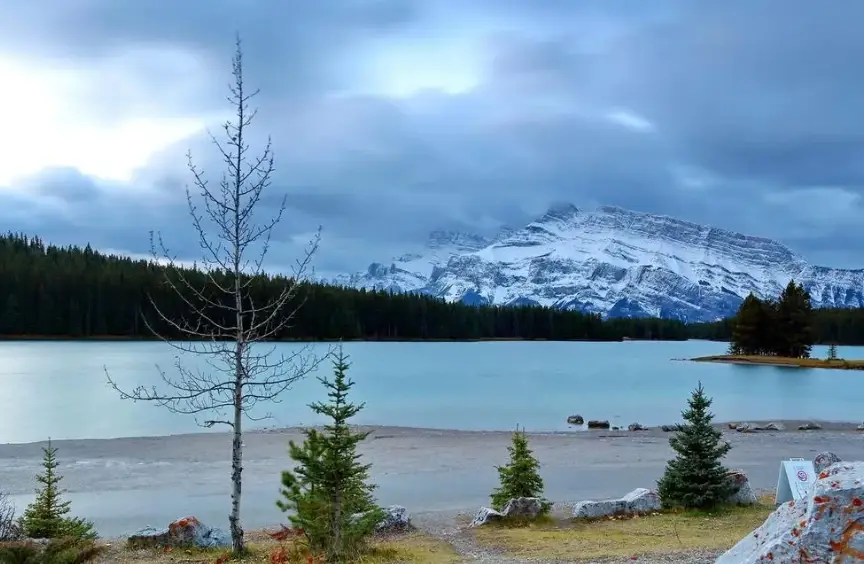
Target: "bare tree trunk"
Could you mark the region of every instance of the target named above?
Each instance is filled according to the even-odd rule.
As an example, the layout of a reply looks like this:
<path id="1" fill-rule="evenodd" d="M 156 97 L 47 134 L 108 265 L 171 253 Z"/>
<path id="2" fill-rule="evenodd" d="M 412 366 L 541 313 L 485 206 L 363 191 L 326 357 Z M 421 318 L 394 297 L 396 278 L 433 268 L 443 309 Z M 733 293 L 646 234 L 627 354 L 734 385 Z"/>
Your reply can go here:
<path id="1" fill-rule="evenodd" d="M 259 402 L 274 401 L 295 382 L 314 370 L 327 355 L 310 354 L 308 347 L 272 359 L 275 348 L 261 352 L 265 342 L 283 336 L 303 302 L 288 311 L 318 245 L 319 234 L 315 235 L 279 294 L 265 303 L 256 303 L 250 287 L 256 276 L 265 276 L 263 265 L 274 227 L 280 222 L 286 208 L 284 197 L 273 218 L 262 224 L 255 224 L 256 209 L 274 171 L 273 158 L 269 138 L 262 154 L 254 158 L 249 157 L 245 131 L 257 112 L 249 108 L 249 102 L 257 93 L 244 91 L 241 44 L 238 37 L 232 67 L 234 79 L 229 98 L 235 109 L 235 120 L 226 122 L 223 127 L 227 140 L 221 141 L 210 135 L 227 169 L 216 188 L 212 188 L 188 155 L 189 166 L 202 205 L 196 204 L 188 187 L 186 193 L 189 213 L 203 252 L 200 271 L 194 276 L 180 265 L 157 236 L 153 239 L 153 257 L 167 263 L 165 281 L 188 311 L 179 319 L 171 318 L 150 299 L 155 313 L 172 334 L 162 335 L 142 316 L 149 329 L 164 342 L 181 352 L 202 356 L 208 368 L 203 370 L 184 367 L 179 354 L 175 363 L 178 377 L 170 377 L 160 368 L 161 380 L 173 391 L 160 393 L 154 386 L 137 386 L 130 392 L 122 390 L 105 370 L 109 384 L 125 399 L 150 401 L 173 412 L 195 415 L 214 411 L 219 418 L 202 421 L 204 427 L 222 424 L 232 428 L 231 471 L 232 492 L 229 520 L 233 552 L 240 555 L 245 549 L 241 517 L 243 442 L 242 431 L 243 417 L 258 421 L 271 415 L 255 416 L 252 411 Z M 157 240 L 162 252 L 157 254 Z M 195 279 L 205 281 L 196 286 Z"/>

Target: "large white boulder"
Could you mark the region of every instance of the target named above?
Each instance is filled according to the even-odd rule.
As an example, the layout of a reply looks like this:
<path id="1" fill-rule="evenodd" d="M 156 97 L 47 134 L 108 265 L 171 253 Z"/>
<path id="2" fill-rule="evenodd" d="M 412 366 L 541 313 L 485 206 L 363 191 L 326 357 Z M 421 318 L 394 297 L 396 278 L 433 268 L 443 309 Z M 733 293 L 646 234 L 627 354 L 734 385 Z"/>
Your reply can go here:
<path id="1" fill-rule="evenodd" d="M 480 526 L 507 518 L 528 519 L 534 519 L 544 512 L 544 500 L 533 497 L 521 497 L 511 499 L 506 503 L 500 512 L 488 507 L 481 507 L 475 515 L 470 525 L 472 527 Z"/>
<path id="2" fill-rule="evenodd" d="M 573 506 L 573 517 L 590 519 L 618 515 L 642 515 L 657 511 L 661 508 L 659 497 L 656 492 L 645 488 L 638 488 L 618 499 L 609 499 L 596 501 L 592 500 L 580 501 Z"/>
<path id="3" fill-rule="evenodd" d="M 715 564 L 800 563 L 826 563 L 847 564 L 864 562 L 864 462 L 837 462 L 819 474 L 808 496 L 796 502 L 785 503 L 774 511 L 763 524 L 718 558 Z"/>

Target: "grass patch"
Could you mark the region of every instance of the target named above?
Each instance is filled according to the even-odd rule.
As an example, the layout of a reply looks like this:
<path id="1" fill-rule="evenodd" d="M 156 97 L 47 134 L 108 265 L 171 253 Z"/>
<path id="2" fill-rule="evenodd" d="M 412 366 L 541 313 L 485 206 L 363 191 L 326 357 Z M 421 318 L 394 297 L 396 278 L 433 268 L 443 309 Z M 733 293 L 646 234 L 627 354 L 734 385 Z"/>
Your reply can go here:
<path id="1" fill-rule="evenodd" d="M 807 368 L 824 368 L 833 369 L 864 370 L 864 360 L 848 360 L 842 359 L 830 360 L 814 358 L 794 358 L 757 355 L 715 355 L 694 358 L 690 360 L 700 362 L 716 362 L 744 364 L 757 364 L 779 366 L 789 366 Z"/>
<path id="2" fill-rule="evenodd" d="M 504 526 L 489 526 L 476 529 L 474 533 L 477 543 L 501 549 L 518 557 L 574 560 L 666 554 L 692 550 L 726 550 L 761 524 L 774 509 L 773 496 L 761 498 L 759 504 L 751 507 L 734 507 L 711 513 L 689 512 L 665 512 L 643 517 L 606 519 L 591 521 L 571 520 L 520 527 Z"/>
<path id="3" fill-rule="evenodd" d="M 358 559 L 357 564 L 455 564 L 460 560 L 449 544 L 421 533 L 412 533 L 373 541 L 370 552 Z M 169 563 L 200 564 L 206 563 L 215 564 L 218 558 L 226 553 L 226 550 L 176 549 L 170 551 L 141 549 L 137 550 L 128 549 L 123 540 L 107 544 L 105 553 L 93 562 L 101 564 L 113 563 L 124 564 L 165 564 Z M 229 561 L 251 564 L 270 564 L 270 553 L 280 545 L 263 533 L 253 533 L 247 536 L 249 554 L 240 559 Z M 307 564 L 303 561 L 295 564 Z"/>

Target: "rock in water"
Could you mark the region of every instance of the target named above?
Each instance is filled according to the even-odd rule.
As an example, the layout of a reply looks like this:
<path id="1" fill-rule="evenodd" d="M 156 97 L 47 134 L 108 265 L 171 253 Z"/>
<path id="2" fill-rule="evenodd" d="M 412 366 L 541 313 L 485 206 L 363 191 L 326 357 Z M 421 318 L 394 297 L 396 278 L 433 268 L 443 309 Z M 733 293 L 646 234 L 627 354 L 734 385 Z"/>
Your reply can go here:
<path id="1" fill-rule="evenodd" d="M 628 430 L 632 432 L 633 431 L 645 431 L 649 429 L 637 422 L 635 422 L 628 425 Z"/>
<path id="2" fill-rule="evenodd" d="M 582 416 L 580 415 L 572 415 L 567 418 L 567 423 L 573 425 L 580 425 L 584 424 L 584 420 Z"/>
<path id="3" fill-rule="evenodd" d="M 608 420 L 598 421 L 600 420 L 589 420 L 587 424 L 589 429 L 610 429 L 610 424 Z"/>
<path id="4" fill-rule="evenodd" d="M 661 510 L 660 498 L 655 492 L 645 488 L 637 488 L 619 499 L 610 499 L 595 501 L 591 500 L 581 501 L 573 506 L 573 518 L 596 518 L 620 515 L 642 515 Z"/>
<path id="5" fill-rule="evenodd" d="M 823 427 L 819 424 L 814 422 L 810 422 L 803 424 L 798 427 L 798 430 L 821 430 L 822 428 Z"/>
<path id="6" fill-rule="evenodd" d="M 170 547 L 192 547 L 207 548 L 230 547 L 231 543 L 230 535 L 218 528 L 210 528 L 203 524 L 195 516 L 189 516 L 172 522 L 166 529 L 156 529 L 150 526 L 129 536 L 127 541 L 130 546 L 137 548 Z"/>
<path id="7" fill-rule="evenodd" d="M 728 470 L 727 475 L 733 482 L 736 487 L 736 491 L 729 497 L 728 503 L 736 505 L 753 505 L 757 503 L 758 499 L 753 490 L 745 473 L 741 470 Z"/>
<path id="8" fill-rule="evenodd" d="M 481 507 L 471 522 L 469 527 L 475 527 L 502 520 L 504 516 L 503 514 L 493 509 L 486 507 Z"/>
<path id="9" fill-rule="evenodd" d="M 406 507 L 396 505 L 392 505 L 384 509 L 384 517 L 376 526 L 376 531 L 381 532 L 403 532 L 411 530 L 414 528 L 410 520 L 410 515 Z"/>
<path id="10" fill-rule="evenodd" d="M 719 558 L 715 564 L 795 563 L 800 562 L 847 564 L 864 562 L 864 462 L 840 462 L 832 465 L 820 473 L 810 492 L 809 496 L 798 501 L 785 503 L 773 512 L 762 525 Z"/>
<path id="11" fill-rule="evenodd" d="M 840 457 L 833 453 L 825 451 L 819 454 L 813 459 L 814 469 L 817 475 L 819 474 L 830 466 L 841 461 Z"/>

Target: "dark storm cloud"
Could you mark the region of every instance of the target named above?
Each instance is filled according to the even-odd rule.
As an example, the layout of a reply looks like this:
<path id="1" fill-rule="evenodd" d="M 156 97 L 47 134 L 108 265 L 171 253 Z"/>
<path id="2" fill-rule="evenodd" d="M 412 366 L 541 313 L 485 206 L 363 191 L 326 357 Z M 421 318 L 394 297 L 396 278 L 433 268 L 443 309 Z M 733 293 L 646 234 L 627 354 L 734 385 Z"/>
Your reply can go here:
<path id="1" fill-rule="evenodd" d="M 864 125 L 859 106 L 864 94 L 864 77 L 858 68 L 864 57 L 864 3 L 843 0 L 817 5 L 807 1 L 527 2 L 452 2 L 329 0 L 314 2 L 249 1 L 241 11 L 236 0 L 121 3 L 108 0 L 64 0 L 44 14 L 37 2 L 0 10 L 0 49 L 36 57 L 63 54 L 86 65 L 132 49 L 138 50 L 130 89 L 143 88 L 170 113 L 215 108 L 223 99 L 233 32 L 245 35 L 248 79 L 263 90 L 253 140 L 258 147 L 271 132 L 278 161 L 273 189 L 290 197 L 285 226 L 277 233 L 279 260 L 296 252 L 296 242 L 323 224 L 322 269 L 355 268 L 399 253 L 434 227 L 477 227 L 490 232 L 500 223 L 520 224 L 556 200 L 582 205 L 611 204 L 670 215 L 784 240 L 810 259 L 860 266 L 863 261 L 854 221 L 864 210 Z M 219 169 L 212 149 L 201 136 L 164 150 L 126 188 L 55 174 L 29 180 L 28 196 L 0 192 L 0 207 L 8 221 L 69 239 L 69 233 L 116 248 L 140 250 L 149 228 L 175 231 L 183 218 L 184 153 L 187 146 L 210 173 Z M 422 46 L 422 37 L 467 34 L 465 21 L 478 27 L 464 55 L 482 59 L 482 74 L 475 88 L 461 94 L 426 92 L 402 99 L 351 90 L 363 81 L 365 64 L 377 54 L 365 47 L 384 40 L 385 49 L 408 52 Z M 206 68 L 206 82 L 183 87 L 184 67 L 167 76 L 164 63 L 148 71 L 156 47 L 188 53 Z M 94 97 L 111 86 L 106 74 L 92 83 Z M 101 111 L 123 113 L 107 94 Z M 192 252 L 187 230 L 171 233 Z M 20 213 L 12 213 L 2 200 L 14 197 Z"/>

